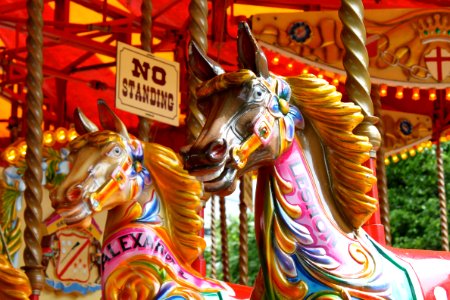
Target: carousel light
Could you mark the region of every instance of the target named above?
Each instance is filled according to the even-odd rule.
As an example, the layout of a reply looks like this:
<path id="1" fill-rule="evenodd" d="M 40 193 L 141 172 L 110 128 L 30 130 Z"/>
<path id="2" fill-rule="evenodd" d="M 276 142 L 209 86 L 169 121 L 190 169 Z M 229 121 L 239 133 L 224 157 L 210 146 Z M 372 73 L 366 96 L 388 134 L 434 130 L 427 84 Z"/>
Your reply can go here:
<path id="1" fill-rule="evenodd" d="M 437 98 L 436 93 L 436 89 L 432 88 L 430 89 L 429 90 L 429 100 L 431 101 L 435 101 Z"/>
<path id="2" fill-rule="evenodd" d="M 441 136 L 440 138 L 440 142 L 447 142 L 447 137 L 445 136 Z"/>
<path id="3" fill-rule="evenodd" d="M 67 129 L 61 127 L 57 129 L 56 129 L 55 133 L 56 137 L 56 139 L 59 143 L 63 143 L 66 142 L 67 138 Z"/>
<path id="4" fill-rule="evenodd" d="M 450 88 L 446 88 L 446 100 L 449 101 L 450 101 Z"/>
<path id="5" fill-rule="evenodd" d="M 318 73 L 317 77 L 321 79 L 325 78 L 324 77 L 324 73 L 322 71 Z"/>
<path id="6" fill-rule="evenodd" d="M 406 160 L 408 157 L 408 156 L 407 152 L 402 152 L 404 153 L 400 153 L 402 154 L 400 155 L 402 160 Z"/>
<path id="7" fill-rule="evenodd" d="M 384 162 L 387 167 L 390 163 L 390 162 L 389 158 L 385 158 Z"/>
<path id="8" fill-rule="evenodd" d="M 395 163 L 396 163 L 400 160 L 399 159 L 397 155 L 393 155 L 392 157 L 392 161 Z"/>
<path id="9" fill-rule="evenodd" d="M 21 142 L 17 147 L 18 150 L 21 157 L 25 157 L 27 149 L 27 145 L 26 142 Z"/>
<path id="10" fill-rule="evenodd" d="M 306 67 L 302 69 L 302 74 L 306 74 L 305 75 L 309 73 L 308 67 L 307 69 Z"/>
<path id="11" fill-rule="evenodd" d="M 383 97 L 387 96 L 387 85 L 383 84 L 380 86 L 380 90 L 379 92 L 381 97 Z"/>
<path id="12" fill-rule="evenodd" d="M 43 141 L 44 145 L 49 147 L 53 145 L 55 141 L 54 135 L 52 131 L 48 130 L 43 133 Z"/>
<path id="13" fill-rule="evenodd" d="M 276 56 L 272 59 L 272 63 L 275 65 L 278 65 L 279 64 L 279 60 L 280 60 L 278 56 Z"/>
<path id="14" fill-rule="evenodd" d="M 418 100 L 420 99 L 420 92 L 419 88 L 413 88 L 412 91 L 412 99 L 417 101 Z"/>
<path id="15" fill-rule="evenodd" d="M 408 151 L 410 156 L 413 157 L 416 155 L 416 150 L 415 149 L 411 149 Z"/>
<path id="16" fill-rule="evenodd" d="M 397 87 L 396 91 L 395 98 L 400 99 L 404 98 L 403 97 L 403 87 Z"/>
<path id="17" fill-rule="evenodd" d="M 420 146 L 419 146 L 417 148 L 417 152 L 421 153 L 422 151 L 423 153 L 424 147 Z"/>
<path id="18" fill-rule="evenodd" d="M 290 70 L 294 69 L 293 68 L 293 64 L 292 63 L 288 63 L 287 68 Z"/>
<path id="19" fill-rule="evenodd" d="M 433 144 L 432 141 L 428 141 L 426 144 L 427 149 L 428 148 L 431 148 Z"/>
<path id="20" fill-rule="evenodd" d="M 68 141 L 72 141 L 74 139 L 78 136 L 78 134 L 75 129 L 76 128 L 71 127 L 73 128 L 70 128 L 67 134 L 67 137 Z"/>
<path id="21" fill-rule="evenodd" d="M 5 151 L 4 153 L 6 161 L 9 163 L 13 163 L 17 161 L 19 159 L 20 155 L 19 150 L 15 147 L 8 147 Z"/>
<path id="22" fill-rule="evenodd" d="M 334 79 L 333 77 L 332 84 L 332 85 L 337 86 L 339 85 L 339 80 L 336 76 Z"/>

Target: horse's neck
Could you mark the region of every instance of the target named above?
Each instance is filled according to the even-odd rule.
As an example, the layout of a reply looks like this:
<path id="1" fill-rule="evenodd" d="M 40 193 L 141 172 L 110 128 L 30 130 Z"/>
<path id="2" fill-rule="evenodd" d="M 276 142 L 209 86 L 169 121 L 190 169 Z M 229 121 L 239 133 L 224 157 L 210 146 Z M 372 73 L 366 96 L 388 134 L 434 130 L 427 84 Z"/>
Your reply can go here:
<path id="1" fill-rule="evenodd" d="M 289 231 L 287 235 L 293 238 L 292 242 L 296 244 L 303 249 L 310 249 L 312 253 L 320 250 L 322 256 L 327 259 L 317 264 L 321 268 L 332 270 L 337 268 L 347 274 L 357 273 L 361 265 L 353 257 L 349 247 L 355 247 L 355 251 L 360 249 L 361 245 L 354 237 L 354 233 L 342 230 L 332 218 L 332 214 L 323 197 L 331 193 L 322 190 L 318 187 L 329 188 L 329 184 L 316 182 L 316 175 L 313 174 L 298 140 L 294 140 L 292 146 L 276 160 L 273 167 L 261 170 L 258 185 L 256 204 L 256 216 L 261 227 L 256 229 L 260 245 L 265 247 L 265 249 L 272 248 L 272 245 L 264 245 L 260 243 L 270 243 L 268 236 L 277 236 L 276 232 L 278 227 Z M 305 259 L 314 264 L 317 258 L 307 252 L 303 253 Z"/>
<path id="2" fill-rule="evenodd" d="M 148 201 L 158 201 L 152 197 L 155 192 L 154 186 L 150 185 L 149 186 L 145 186 L 144 190 L 134 199 L 130 200 L 123 204 L 117 206 L 108 211 L 107 218 L 105 226 L 104 237 L 106 238 L 113 233 L 128 224 L 137 220 L 142 217 L 143 209 L 145 205 Z"/>

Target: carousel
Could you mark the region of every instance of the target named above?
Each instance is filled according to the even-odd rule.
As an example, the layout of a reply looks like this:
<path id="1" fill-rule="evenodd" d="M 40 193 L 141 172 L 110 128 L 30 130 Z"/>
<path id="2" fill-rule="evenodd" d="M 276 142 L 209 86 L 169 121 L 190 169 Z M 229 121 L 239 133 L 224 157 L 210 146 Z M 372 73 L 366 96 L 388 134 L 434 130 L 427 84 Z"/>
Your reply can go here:
<path id="1" fill-rule="evenodd" d="M 443 156 L 440 143 L 450 138 L 450 11 L 445 0 L 360 1 L 356 0 L 295 1 L 285 0 L 247 1 L 54 0 L 3 1 L 0 5 L 0 83 L 1 217 L 0 294 L 4 299 L 434 299 L 450 298 L 450 261 Z M 435 144 L 436 152 L 442 251 L 399 249 L 391 246 L 385 165 L 414 155 Z M 228 253 L 226 203 L 229 195 L 239 190 L 239 253 Z M 253 285 L 248 284 L 248 230 L 255 232 L 260 269 Z M 205 227 L 215 228 L 217 204 L 220 212 L 222 275 L 215 269 L 217 242 L 213 229 L 205 241 Z M 239 282 L 231 283 L 229 261 L 234 255 L 239 261 Z M 254 211 L 254 227 L 248 228 L 248 211 Z M 207 262 L 202 254 L 208 246 L 212 257 Z M 212 224 L 205 224 L 206 215 Z"/>

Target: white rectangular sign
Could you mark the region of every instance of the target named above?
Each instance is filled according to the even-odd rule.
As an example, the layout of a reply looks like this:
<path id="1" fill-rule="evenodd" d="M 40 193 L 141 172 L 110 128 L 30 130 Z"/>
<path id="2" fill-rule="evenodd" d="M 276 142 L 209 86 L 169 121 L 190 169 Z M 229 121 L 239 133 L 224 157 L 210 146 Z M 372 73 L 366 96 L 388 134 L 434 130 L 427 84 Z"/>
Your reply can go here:
<path id="1" fill-rule="evenodd" d="M 117 46 L 116 93 L 116 107 L 125 111 L 170 125 L 179 126 L 179 63 L 166 60 L 151 55 L 151 53 L 124 43 L 118 42 Z"/>

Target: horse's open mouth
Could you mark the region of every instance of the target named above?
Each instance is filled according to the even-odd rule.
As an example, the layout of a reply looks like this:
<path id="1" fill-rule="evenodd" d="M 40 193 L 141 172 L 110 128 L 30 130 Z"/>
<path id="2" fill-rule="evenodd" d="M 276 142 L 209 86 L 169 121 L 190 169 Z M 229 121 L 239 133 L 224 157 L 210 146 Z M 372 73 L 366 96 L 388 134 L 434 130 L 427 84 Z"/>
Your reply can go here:
<path id="1" fill-rule="evenodd" d="M 233 183 L 235 179 L 237 171 L 236 169 L 231 167 L 227 166 L 225 162 L 218 167 L 213 170 L 209 169 L 198 170 L 190 174 L 194 175 L 199 180 L 203 182 L 204 186 L 206 192 L 219 192 L 223 191 L 228 190 Z"/>

